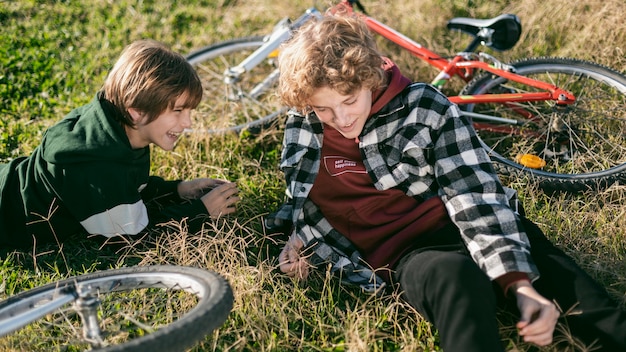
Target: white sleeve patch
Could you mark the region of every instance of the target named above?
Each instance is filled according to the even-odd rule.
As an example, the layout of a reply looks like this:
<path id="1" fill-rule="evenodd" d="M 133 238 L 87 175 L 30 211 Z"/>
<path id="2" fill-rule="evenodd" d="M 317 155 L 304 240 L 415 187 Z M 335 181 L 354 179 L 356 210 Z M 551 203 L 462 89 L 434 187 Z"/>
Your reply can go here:
<path id="1" fill-rule="evenodd" d="M 141 200 L 133 204 L 122 204 L 105 211 L 91 216 L 85 220 L 81 221 L 81 225 L 91 234 L 96 234 L 103 235 L 107 237 L 112 237 L 118 235 L 135 235 L 142 231 L 147 226 L 149 221 L 146 207 Z"/>

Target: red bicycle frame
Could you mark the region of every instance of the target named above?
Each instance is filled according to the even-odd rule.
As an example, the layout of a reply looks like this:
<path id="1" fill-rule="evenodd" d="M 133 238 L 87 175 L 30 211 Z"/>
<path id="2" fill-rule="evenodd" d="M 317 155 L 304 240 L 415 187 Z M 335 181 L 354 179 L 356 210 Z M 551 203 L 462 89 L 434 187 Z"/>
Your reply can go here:
<path id="1" fill-rule="evenodd" d="M 507 103 L 554 100 L 557 105 L 567 105 L 575 103 L 575 96 L 571 93 L 556 86 L 545 82 L 518 75 L 513 72 L 495 67 L 485 62 L 476 60 L 467 60 L 462 54 L 457 54 L 451 59 L 445 58 L 431 51 L 390 27 L 364 14 L 354 12 L 352 5 L 346 0 L 334 6 L 331 11 L 356 14 L 362 18 L 371 30 L 403 48 L 421 60 L 441 71 L 433 81 L 434 86 L 441 87 L 444 82 L 455 76 L 459 77 L 467 82 L 472 79 L 474 70 L 482 70 L 491 72 L 503 78 L 543 90 L 543 92 L 488 94 L 449 96 L 449 100 L 456 104 L 495 103 Z"/>

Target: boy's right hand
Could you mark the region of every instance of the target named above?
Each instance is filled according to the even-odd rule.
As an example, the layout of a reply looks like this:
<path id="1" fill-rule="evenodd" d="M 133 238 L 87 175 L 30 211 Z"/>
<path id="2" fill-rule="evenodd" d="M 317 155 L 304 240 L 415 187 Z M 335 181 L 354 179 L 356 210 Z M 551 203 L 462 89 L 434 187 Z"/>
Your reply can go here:
<path id="1" fill-rule="evenodd" d="M 228 183 L 224 183 L 214 188 L 208 193 L 204 195 L 200 198 L 205 206 L 209 214 L 212 218 L 216 218 L 236 212 L 236 204 L 240 199 L 237 195 L 239 191 L 235 183 L 229 182 Z"/>
<path id="2" fill-rule="evenodd" d="M 303 242 L 294 234 L 292 234 L 279 255 L 279 266 L 281 271 L 291 277 L 298 279 L 305 279 L 309 273 L 309 265 L 306 257 L 301 256 L 303 246 Z"/>

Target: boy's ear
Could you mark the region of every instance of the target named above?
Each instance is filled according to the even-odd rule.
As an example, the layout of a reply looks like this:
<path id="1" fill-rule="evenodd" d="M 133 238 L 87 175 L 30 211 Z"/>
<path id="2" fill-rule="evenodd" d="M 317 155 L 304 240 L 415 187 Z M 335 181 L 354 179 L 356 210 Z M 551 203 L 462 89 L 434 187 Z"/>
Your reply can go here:
<path id="1" fill-rule="evenodd" d="M 128 108 L 127 110 L 131 117 L 134 123 L 137 124 L 145 115 L 145 113 L 137 109 L 133 108 Z"/>

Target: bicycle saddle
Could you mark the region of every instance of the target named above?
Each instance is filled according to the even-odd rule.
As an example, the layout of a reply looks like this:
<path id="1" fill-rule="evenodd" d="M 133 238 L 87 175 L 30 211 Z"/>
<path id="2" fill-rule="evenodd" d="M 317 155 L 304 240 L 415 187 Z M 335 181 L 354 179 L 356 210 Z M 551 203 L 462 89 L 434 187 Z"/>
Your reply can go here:
<path id="1" fill-rule="evenodd" d="M 447 24 L 447 28 L 453 30 L 458 30 L 469 34 L 477 38 L 482 28 L 488 28 L 494 30 L 490 38 L 486 38 L 486 45 L 494 49 L 501 51 L 507 50 L 511 48 L 516 44 L 520 37 L 522 27 L 519 18 L 513 14 L 505 14 L 489 19 L 477 19 L 460 17 L 451 19 Z"/>

